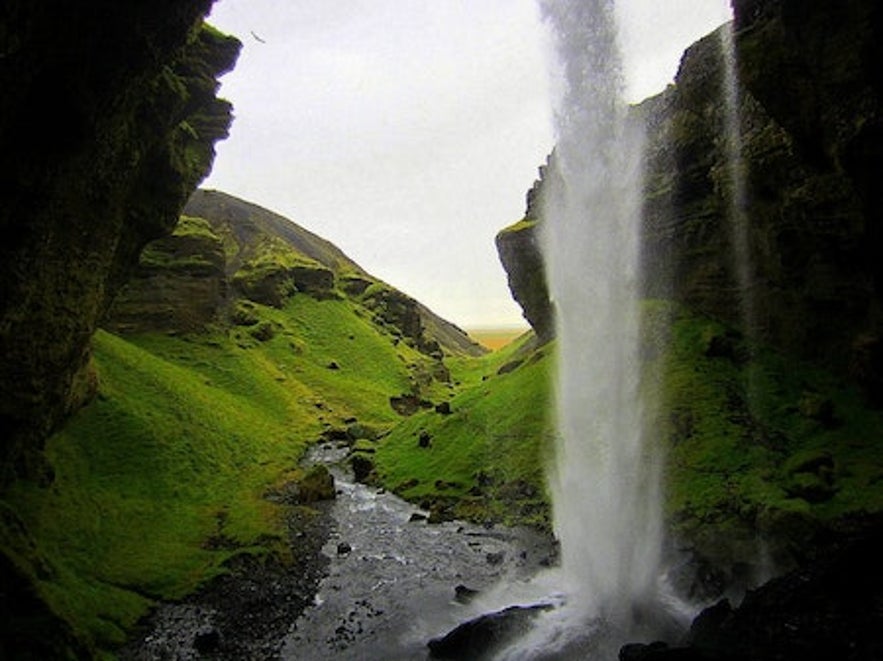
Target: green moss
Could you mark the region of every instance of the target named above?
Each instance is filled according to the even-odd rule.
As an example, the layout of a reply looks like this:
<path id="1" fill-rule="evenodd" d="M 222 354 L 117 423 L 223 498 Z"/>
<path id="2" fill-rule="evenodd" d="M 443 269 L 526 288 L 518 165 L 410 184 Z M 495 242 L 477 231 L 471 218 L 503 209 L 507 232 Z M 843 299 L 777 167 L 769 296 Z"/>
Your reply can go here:
<path id="1" fill-rule="evenodd" d="M 427 506 L 446 509 L 445 515 L 483 521 L 487 520 L 548 526 L 548 505 L 543 468 L 553 433 L 550 419 L 549 382 L 552 359 L 549 348 L 510 372 L 497 375 L 498 369 L 519 350 L 518 346 L 482 358 L 453 362 L 452 372 L 456 374 L 463 390 L 450 400 L 451 414 L 445 415 L 432 411 L 418 413 L 396 427 L 376 446 L 375 461 L 378 479 L 404 497 Z"/>
<path id="2" fill-rule="evenodd" d="M 499 234 L 517 233 L 518 232 L 534 228 L 538 223 L 537 219 L 525 218 L 511 225 L 506 227 L 499 232 Z"/>
<path id="3" fill-rule="evenodd" d="M 725 527 L 739 523 L 751 528 L 764 527 L 764 520 L 776 518 L 775 512 L 803 512 L 820 523 L 855 513 L 880 511 L 883 506 L 883 445 L 881 441 L 881 414 L 867 408 L 858 393 L 829 374 L 764 347 L 752 347 L 724 325 L 665 304 L 652 303 L 649 314 L 672 320 L 667 350 L 658 354 L 662 369 L 660 418 L 657 425 L 668 453 L 667 510 L 673 520 L 691 528 L 700 522 Z M 806 402 L 830 401 L 821 409 Z"/>

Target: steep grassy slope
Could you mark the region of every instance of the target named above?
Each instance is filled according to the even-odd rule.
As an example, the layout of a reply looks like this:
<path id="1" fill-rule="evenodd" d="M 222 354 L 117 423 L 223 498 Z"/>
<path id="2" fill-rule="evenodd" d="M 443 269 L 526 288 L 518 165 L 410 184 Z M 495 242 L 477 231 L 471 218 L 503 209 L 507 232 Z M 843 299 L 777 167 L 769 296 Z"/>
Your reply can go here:
<path id="1" fill-rule="evenodd" d="M 146 247 L 133 281 L 122 292 L 94 341 L 93 369 L 99 388 L 97 397 L 48 442 L 46 456 L 56 472 L 51 486 L 19 480 L 0 503 L 0 530 L 6 554 L 42 600 L 69 625 L 77 639 L 89 649 L 108 649 L 124 640 L 125 633 L 156 599 L 177 599 L 223 571 L 232 557 L 244 552 L 284 559 L 290 552 L 286 528 L 291 498 L 303 476 L 297 463 L 306 445 L 324 438 L 375 439 L 402 419 L 392 401 L 415 402 L 417 407 L 447 400 L 456 389 L 444 360 L 483 351 L 457 328 L 426 315 L 421 305 L 367 274 L 331 245 L 275 215 L 267 224 L 254 206 L 218 193 L 210 195 L 237 212 L 219 219 L 184 216 L 173 234 Z M 13 611 L 3 625 L 26 648 L 41 622 L 18 618 Z"/>
<path id="2" fill-rule="evenodd" d="M 457 517 L 479 521 L 534 525 L 549 529 L 549 512 L 545 486 L 544 468 L 554 433 L 551 403 L 551 374 L 554 364 L 554 347 L 535 348 L 536 339 L 530 334 L 507 347 L 484 358 L 464 360 L 452 364 L 452 373 L 461 390 L 449 401 L 449 409 L 424 411 L 399 424 L 375 447 L 368 448 L 374 453 L 377 479 L 403 497 L 417 502 L 430 511 L 430 520 Z"/>
<path id="3" fill-rule="evenodd" d="M 409 390 L 409 365 L 422 359 L 416 351 L 375 327 L 349 301 L 300 296 L 279 310 L 253 304 L 250 312 L 275 329 L 274 337 L 259 341 L 241 326 L 185 336 L 151 333 L 122 338 L 102 331 L 95 337 L 95 363 L 100 381 L 99 397 L 49 442 L 48 455 L 58 474 L 50 489 L 20 481 L 5 503 L 34 534 L 38 552 L 52 569 L 35 579 L 44 597 L 84 640 L 103 646 L 123 641 L 124 633 L 155 599 L 178 598 L 224 569 L 224 563 L 239 552 L 285 554 L 284 507 L 264 498 L 271 488 L 301 477 L 296 463 L 305 446 L 329 430 L 383 430 L 400 419 L 389 403 L 390 396 Z"/>

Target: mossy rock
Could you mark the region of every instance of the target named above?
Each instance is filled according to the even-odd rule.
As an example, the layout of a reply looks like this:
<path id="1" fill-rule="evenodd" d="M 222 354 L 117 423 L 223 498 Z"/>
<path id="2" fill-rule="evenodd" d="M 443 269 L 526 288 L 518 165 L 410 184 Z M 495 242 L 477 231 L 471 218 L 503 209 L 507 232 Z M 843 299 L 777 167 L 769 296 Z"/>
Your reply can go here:
<path id="1" fill-rule="evenodd" d="M 299 503 L 304 504 L 308 504 L 320 501 L 331 500 L 336 497 L 335 482 L 333 477 L 326 466 L 322 465 L 317 465 L 310 468 L 308 472 L 300 479 L 297 482 L 297 498 Z"/>

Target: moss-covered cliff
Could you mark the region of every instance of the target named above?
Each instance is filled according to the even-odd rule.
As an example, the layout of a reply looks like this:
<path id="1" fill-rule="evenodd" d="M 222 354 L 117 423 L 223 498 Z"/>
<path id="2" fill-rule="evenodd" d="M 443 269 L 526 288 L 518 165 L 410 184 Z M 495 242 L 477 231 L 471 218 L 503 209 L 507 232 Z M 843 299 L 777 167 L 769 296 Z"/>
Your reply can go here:
<path id="1" fill-rule="evenodd" d="M 685 52 L 674 86 L 632 109 L 632 116 L 647 126 L 643 237 L 644 295 L 666 301 L 647 304 L 644 356 L 648 364 L 662 366 L 659 390 L 663 400 L 657 427 L 668 454 L 667 512 L 681 539 L 726 571 L 760 570 L 760 543 L 779 562 L 799 560 L 819 528 L 881 509 L 879 464 L 883 442 L 878 423 L 883 381 L 880 269 L 883 253 L 880 231 L 883 99 L 879 79 L 883 10 L 872 0 L 838 2 L 793 0 L 735 1 L 735 115 L 727 109 L 726 26 L 697 42 Z M 542 260 L 537 251 L 520 254 L 503 243 L 500 250 L 515 296 L 538 333 L 552 326 L 551 309 L 535 303 L 549 300 L 541 275 Z M 528 197 L 529 223 L 518 223 L 500 235 L 539 234 L 543 191 L 555 170 L 554 153 Z M 743 177 L 746 196 L 736 200 L 737 177 Z M 735 117 L 736 140 L 726 133 Z M 737 145 L 741 159 L 731 160 Z"/>
<path id="2" fill-rule="evenodd" d="M 737 265 L 731 214 L 734 169 L 729 164 L 722 29 L 697 42 L 685 52 L 674 87 L 634 108 L 634 115 L 646 124 L 648 136 L 644 228 L 645 284 L 648 297 L 670 297 L 741 329 L 752 337 L 850 376 L 877 402 L 883 394 L 883 360 L 880 280 L 883 251 L 879 225 L 883 207 L 879 183 L 883 171 L 883 97 L 877 73 L 883 61 L 881 8 L 870 0 L 842 2 L 745 0 L 735 2 L 738 81 L 738 139 L 742 152 L 740 174 L 746 178 L 747 195 L 738 208 L 745 219 L 746 259 Z M 535 300 L 547 300 L 537 268 L 541 263 L 532 253 L 512 261 L 512 240 L 500 245 L 515 298 L 525 307 L 525 315 L 538 331 L 550 327 L 551 308 L 536 305 Z M 531 191 L 529 209 L 535 214 L 544 188 L 543 181 Z M 555 169 L 542 168 L 544 180 Z"/>
<path id="3" fill-rule="evenodd" d="M 171 231 L 189 194 L 211 166 L 214 142 L 225 136 L 230 119 L 230 104 L 215 98 L 216 77 L 233 66 L 240 44 L 202 24 L 210 0 L 121 3 L 97 0 L 77 3 L 7 2 L 0 17 L 0 83 L 6 91 L 0 101 L 0 176 L 2 183 L 0 211 L 0 417 L 5 433 L 0 453 L 0 483 L 8 483 L 12 476 L 49 474 L 39 455 L 44 438 L 90 396 L 95 384 L 89 368 L 89 341 L 106 305 L 133 266 L 144 243 Z"/>
<path id="4" fill-rule="evenodd" d="M 649 295 L 670 295 L 703 312 L 742 328 L 750 336 L 852 377 L 876 400 L 881 386 L 879 263 L 883 262 L 883 242 L 879 241 L 881 149 L 881 95 L 875 72 L 881 63 L 879 10 L 872 2 L 828 3 L 752 3 L 751 18 L 737 5 L 739 30 L 736 35 L 739 88 L 738 126 L 747 196 L 738 203 L 744 224 L 745 256 L 737 258 L 732 214 L 733 169 L 728 163 L 724 93 L 726 78 L 720 32 L 710 35 L 686 51 L 674 87 L 637 110 L 648 118 L 650 133 L 645 235 Z"/>
<path id="5" fill-rule="evenodd" d="M 40 0 L 10 0 L 0 10 L 0 144 L 0 426 L 0 494 L 5 494 L 19 478 L 46 485 L 54 479 L 54 470 L 44 458 L 43 446 L 50 433 L 95 394 L 96 378 L 91 362 L 91 338 L 111 299 L 133 267 L 144 244 L 171 231 L 187 198 L 212 165 L 215 141 L 227 135 L 231 105 L 215 97 L 218 76 L 233 66 L 240 44 L 203 24 L 211 0 L 165 0 L 122 3 L 104 0 L 59 3 Z M 7 658 L 58 658 L 89 654 L 35 586 L 35 577 L 55 576 L 59 569 L 36 545 L 18 510 L 0 502 L 0 656 Z"/>

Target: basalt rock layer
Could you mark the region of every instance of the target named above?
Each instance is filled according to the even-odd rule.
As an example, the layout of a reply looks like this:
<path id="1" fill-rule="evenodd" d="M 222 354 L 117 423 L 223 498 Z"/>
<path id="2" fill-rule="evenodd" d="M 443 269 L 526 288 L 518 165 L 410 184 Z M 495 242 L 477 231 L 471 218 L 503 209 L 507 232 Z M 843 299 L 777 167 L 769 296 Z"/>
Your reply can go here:
<path id="1" fill-rule="evenodd" d="M 226 136 L 231 117 L 229 103 L 216 98 L 217 76 L 234 66 L 240 43 L 202 24 L 211 2 L 207 0 L 120 3 L 100 0 L 64 4 L 36 1 L 6 3 L 0 16 L 0 82 L 7 91 L 0 102 L 0 234 L 0 421 L 6 431 L 0 451 L 0 485 L 22 475 L 48 480 L 52 473 L 39 457 L 44 438 L 93 393 L 95 383 L 89 368 L 90 339 L 111 298 L 130 272 L 144 244 L 171 231 L 187 198 L 212 165 L 214 141 Z"/>
<path id="2" fill-rule="evenodd" d="M 0 495 L 19 477 L 45 485 L 53 480 L 53 471 L 41 454 L 46 438 L 94 394 L 96 383 L 90 363 L 92 337 L 113 296 L 126 279 L 145 244 L 171 231 L 187 198 L 212 166 L 215 142 L 227 135 L 231 106 L 216 97 L 217 77 L 234 66 L 240 43 L 203 24 L 211 0 L 168 0 L 121 3 L 105 0 L 57 3 L 42 0 L 10 1 L 0 9 L 0 83 L 5 91 L 0 100 L 0 366 Z M 52 610 L 34 579 L 54 575 L 58 570 L 38 551 L 17 512 L 2 503 L 0 521 L 0 655 L 4 658 L 86 658 L 93 653 Z"/>
<path id="3" fill-rule="evenodd" d="M 877 73 L 882 63 L 883 10 L 871 0 L 841 2 L 785 0 L 735 0 L 738 131 L 746 196 L 735 203 L 745 220 L 743 258 L 735 257 L 732 219 L 734 178 L 727 146 L 726 69 L 721 30 L 697 42 L 685 52 L 675 85 L 633 109 L 633 116 L 647 126 L 647 155 L 643 238 L 645 295 L 672 298 L 742 330 L 746 335 L 853 378 L 876 403 L 883 397 L 883 322 L 880 311 L 883 252 L 879 226 L 883 205 L 879 183 L 883 174 L 883 94 Z M 553 326 L 539 251 L 524 249 L 526 224 L 504 231 L 498 243 L 514 296 L 539 334 Z M 536 218 L 546 179 L 554 174 L 554 153 L 528 199 L 528 217 Z M 531 222 L 528 234 L 538 234 L 538 227 Z"/>

